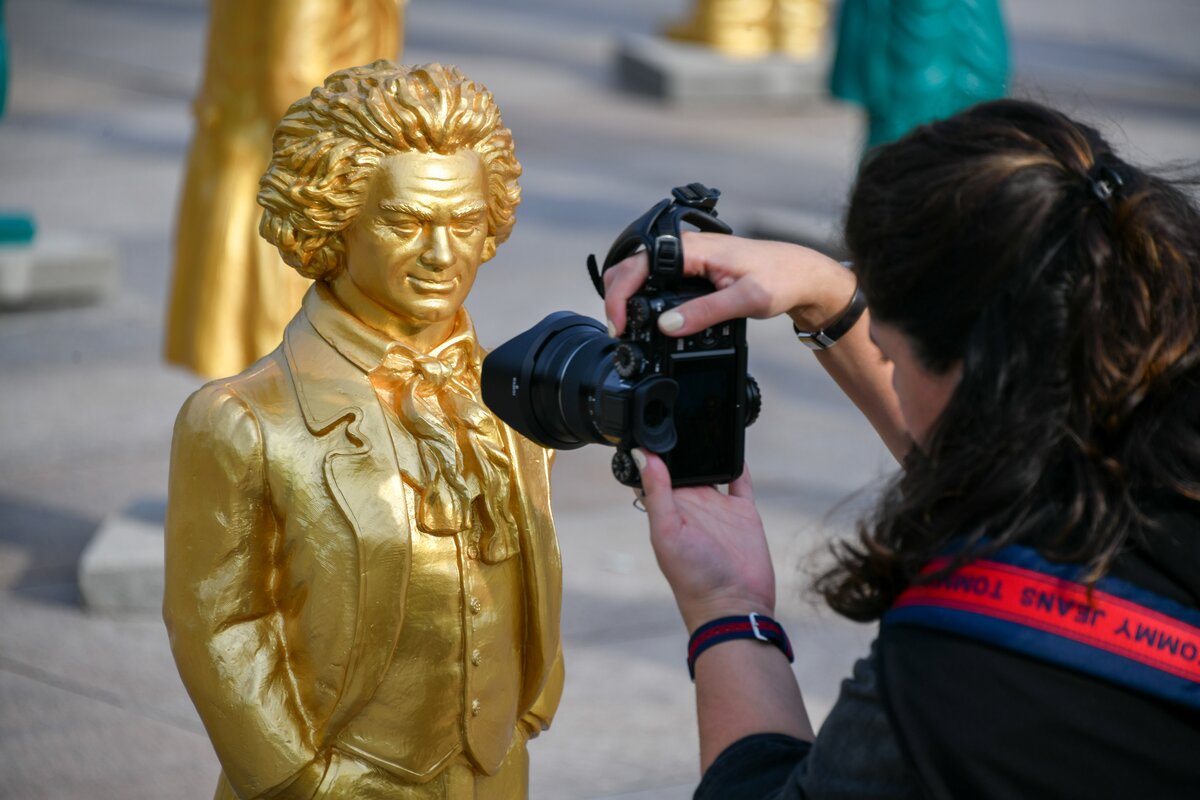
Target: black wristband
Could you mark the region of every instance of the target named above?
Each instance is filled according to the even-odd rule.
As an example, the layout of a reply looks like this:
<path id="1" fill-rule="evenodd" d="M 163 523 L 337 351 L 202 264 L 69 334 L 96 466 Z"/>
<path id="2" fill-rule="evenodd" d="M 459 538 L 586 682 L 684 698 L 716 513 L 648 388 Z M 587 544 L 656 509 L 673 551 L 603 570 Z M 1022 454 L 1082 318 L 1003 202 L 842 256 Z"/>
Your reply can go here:
<path id="1" fill-rule="evenodd" d="M 856 285 L 855 291 L 849 304 L 837 318 L 823 329 L 815 331 L 802 331 L 793 322 L 793 329 L 799 341 L 812 350 L 823 350 L 832 346 L 857 323 L 866 307 L 866 299 L 860 288 Z"/>
<path id="2" fill-rule="evenodd" d="M 689 640 L 687 661 L 690 677 L 695 680 L 695 661 L 700 654 L 714 645 L 727 641 L 739 639 L 755 639 L 775 646 L 783 652 L 790 663 L 794 662 L 794 654 L 789 640 L 780 624 L 771 617 L 751 612 L 749 615 L 725 617 L 713 620 L 698 627 L 692 634 Z"/>

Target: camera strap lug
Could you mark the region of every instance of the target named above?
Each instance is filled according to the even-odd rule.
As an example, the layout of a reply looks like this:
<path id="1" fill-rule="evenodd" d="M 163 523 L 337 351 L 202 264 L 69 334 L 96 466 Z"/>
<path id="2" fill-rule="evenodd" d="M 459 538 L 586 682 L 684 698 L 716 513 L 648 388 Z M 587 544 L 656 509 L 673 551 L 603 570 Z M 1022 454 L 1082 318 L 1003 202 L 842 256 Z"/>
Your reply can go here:
<path id="1" fill-rule="evenodd" d="M 715 206 L 720 194 L 719 189 L 710 189 L 699 182 L 672 189 L 673 199 L 663 199 L 628 226 L 611 246 L 601 268 L 593 254 L 587 258 L 588 273 L 600 297 L 605 297 L 603 274 L 614 265 L 643 248 L 647 251 L 650 263 L 647 287 L 655 289 L 677 282 L 683 278 L 684 259 L 680 231 L 681 222 L 689 223 L 701 231 L 731 234 L 733 230 L 723 221 L 718 219 Z"/>

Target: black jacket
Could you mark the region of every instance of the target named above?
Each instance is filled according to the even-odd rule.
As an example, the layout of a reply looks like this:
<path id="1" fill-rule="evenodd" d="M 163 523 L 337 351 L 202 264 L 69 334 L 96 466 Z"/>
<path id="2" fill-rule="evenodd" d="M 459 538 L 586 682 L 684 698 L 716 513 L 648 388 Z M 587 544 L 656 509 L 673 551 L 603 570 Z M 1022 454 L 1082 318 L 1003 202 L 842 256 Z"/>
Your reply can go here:
<path id="1" fill-rule="evenodd" d="M 699 799 L 750 800 L 757 798 L 1037 798 L 1200 798 L 1200 710 L 1156 698 L 1107 681 L 952 633 L 907 625 L 884 625 L 870 655 L 857 664 L 814 744 L 775 734 L 752 735 L 732 745 L 711 765 L 695 795 Z M 1159 529 L 1121 555 L 1110 574 L 1192 609 L 1200 608 L 1200 511 L 1179 502 L 1158 512 Z"/>

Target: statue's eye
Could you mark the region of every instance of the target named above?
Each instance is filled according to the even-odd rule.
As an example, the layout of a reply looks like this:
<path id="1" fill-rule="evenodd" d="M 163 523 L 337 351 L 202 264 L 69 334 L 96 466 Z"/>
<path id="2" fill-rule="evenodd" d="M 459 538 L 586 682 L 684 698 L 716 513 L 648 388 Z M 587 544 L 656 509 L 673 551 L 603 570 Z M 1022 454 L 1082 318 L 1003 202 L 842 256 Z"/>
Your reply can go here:
<path id="1" fill-rule="evenodd" d="M 422 226 L 418 221 L 411 219 L 398 219 L 390 222 L 390 228 L 400 236 L 409 237 L 417 234 L 421 230 Z"/>

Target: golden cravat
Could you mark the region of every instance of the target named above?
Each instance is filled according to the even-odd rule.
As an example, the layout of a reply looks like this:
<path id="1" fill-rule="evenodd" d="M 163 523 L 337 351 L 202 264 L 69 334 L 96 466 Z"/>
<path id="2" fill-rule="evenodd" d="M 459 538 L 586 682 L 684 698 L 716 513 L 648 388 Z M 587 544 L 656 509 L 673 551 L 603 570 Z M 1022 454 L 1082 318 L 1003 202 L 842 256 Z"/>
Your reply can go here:
<path id="1" fill-rule="evenodd" d="M 381 364 L 369 373 L 372 383 L 389 397 L 395 420 L 417 445 L 419 474 L 410 474 L 408 465 L 400 464 L 418 494 L 417 519 L 421 531 L 444 536 L 472 530 L 475 510 L 480 511 L 481 558 L 494 564 L 517 553 L 517 523 L 511 508 L 512 465 L 498 425 L 491 413 L 477 400 L 479 389 L 474 343 L 466 336 L 454 336 L 428 354 L 421 354 L 400 343 L 391 344 Z"/>

